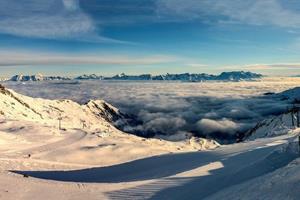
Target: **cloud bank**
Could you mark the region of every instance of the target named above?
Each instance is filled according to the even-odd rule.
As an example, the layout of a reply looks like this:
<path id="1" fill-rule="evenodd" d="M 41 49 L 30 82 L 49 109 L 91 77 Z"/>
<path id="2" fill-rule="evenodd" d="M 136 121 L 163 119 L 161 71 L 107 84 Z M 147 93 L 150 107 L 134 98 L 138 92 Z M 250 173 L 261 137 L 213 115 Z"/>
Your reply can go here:
<path id="1" fill-rule="evenodd" d="M 208 83 L 146 82 L 90 81 L 84 81 L 79 84 L 60 84 L 43 82 L 22 84 L 16 83 L 10 83 L 6 86 L 29 96 L 55 99 L 59 98 L 68 99 L 72 99 L 78 102 L 83 103 L 91 99 L 104 99 L 119 108 L 124 112 L 135 116 L 141 122 L 135 125 L 122 127 L 125 131 L 147 136 L 152 136 L 156 134 L 165 135 L 173 135 L 179 133 L 192 133 L 199 136 L 215 138 L 222 142 L 230 142 L 235 141 L 239 134 L 243 133 L 254 126 L 257 122 L 269 117 L 280 113 L 286 110 L 287 104 L 278 99 L 268 96 L 262 96 L 262 93 L 269 92 L 279 92 L 297 85 L 298 83 L 294 81 L 284 83 L 281 81 L 276 80 L 271 82 Z"/>
<path id="2" fill-rule="evenodd" d="M 200 120 L 199 121 L 197 124 L 198 128 L 204 132 L 205 134 L 210 135 L 215 133 L 222 134 L 233 134 L 237 132 L 239 128 L 239 126 L 234 122 L 225 118 L 218 120 L 216 120 L 208 119 L 205 118 Z"/>

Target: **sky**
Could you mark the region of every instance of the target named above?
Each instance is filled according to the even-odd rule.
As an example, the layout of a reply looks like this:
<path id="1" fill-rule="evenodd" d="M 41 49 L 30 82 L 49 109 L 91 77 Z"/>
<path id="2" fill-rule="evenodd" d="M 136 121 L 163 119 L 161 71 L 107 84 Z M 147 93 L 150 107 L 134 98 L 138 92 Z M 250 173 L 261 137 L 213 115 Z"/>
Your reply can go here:
<path id="1" fill-rule="evenodd" d="M 210 73 L 215 74 L 224 71 L 235 71 L 240 70 L 257 72 L 267 75 L 300 75 L 300 2 L 296 0 L 112 0 L 0 0 L 0 76 L 8 76 L 21 73 L 26 74 L 65 75 L 72 76 L 93 73 L 109 76 L 124 72 L 128 74 L 140 74 L 149 73 L 153 74 L 176 73 Z"/>

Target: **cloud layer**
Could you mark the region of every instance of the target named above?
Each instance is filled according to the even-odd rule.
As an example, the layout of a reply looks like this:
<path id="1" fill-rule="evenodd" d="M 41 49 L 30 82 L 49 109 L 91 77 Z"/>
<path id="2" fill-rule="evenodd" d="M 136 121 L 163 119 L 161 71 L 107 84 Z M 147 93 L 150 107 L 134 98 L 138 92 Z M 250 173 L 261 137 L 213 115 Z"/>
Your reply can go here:
<path id="1" fill-rule="evenodd" d="M 42 82 L 40 83 L 29 83 L 25 84 L 11 83 L 8 86 L 20 92 L 31 96 L 55 99 L 60 98 L 68 98 L 83 103 L 90 99 L 104 99 L 121 109 L 121 111 L 134 115 L 142 122 L 134 126 L 126 126 L 123 130 L 133 133 L 148 135 L 160 134 L 167 135 L 173 135 L 179 133 L 192 133 L 200 136 L 217 138 L 222 141 L 232 141 L 236 139 L 236 134 L 243 133 L 253 126 L 259 121 L 282 112 L 286 110 L 288 105 L 278 99 L 267 96 L 260 96 L 265 92 L 279 92 L 297 85 L 299 82 L 292 81 L 285 83 L 281 80 L 276 80 L 272 81 L 261 82 L 219 83 L 184 83 L 172 82 L 168 83 L 154 82 L 129 82 L 107 81 L 85 81 L 78 84 L 59 84 Z"/>
<path id="2" fill-rule="evenodd" d="M 140 56 L 137 58 L 132 56 L 116 55 L 94 54 L 88 55 L 90 54 L 65 54 L 45 53 L 31 52 L 33 53 L 19 52 L 0 51 L 0 66 L 13 66 L 36 65 L 72 65 L 93 64 L 104 65 L 102 64 L 129 65 L 143 65 L 163 63 L 171 62 L 177 59 L 175 57 L 160 55 L 146 56 L 144 57 Z"/>

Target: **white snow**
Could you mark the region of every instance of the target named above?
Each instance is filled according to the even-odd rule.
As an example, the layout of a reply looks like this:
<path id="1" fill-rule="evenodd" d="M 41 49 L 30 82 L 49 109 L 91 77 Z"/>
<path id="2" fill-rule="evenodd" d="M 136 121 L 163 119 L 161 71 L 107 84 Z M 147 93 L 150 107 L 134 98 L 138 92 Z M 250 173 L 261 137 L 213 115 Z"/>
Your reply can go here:
<path id="1" fill-rule="evenodd" d="M 219 145 L 213 141 L 190 137 L 184 133 L 173 138 L 174 142 L 157 139 L 145 139 L 124 133 L 112 126 L 110 122 L 112 115 L 103 107 L 104 103 L 117 113 L 117 109 L 111 106 L 103 101 L 92 101 L 85 105 L 81 105 L 69 100 L 51 100 L 30 98 L 2 88 L 0 92 L 0 199 L 9 200 L 43 200 L 120 199 L 124 200 L 155 199 L 267 199 L 298 199 L 299 191 L 300 163 L 299 159 L 294 160 L 299 154 L 297 136 L 300 129 L 295 129 L 288 124 L 290 115 L 286 114 L 269 121 L 257 129 L 256 136 L 250 141 L 220 147 L 214 150 L 199 151 L 197 150 L 213 149 Z M 63 117 L 62 126 L 65 130 L 58 130 L 58 117 Z M 185 140 L 177 140 L 186 136 Z M 86 123 L 85 127 L 81 124 Z"/>
<path id="2" fill-rule="evenodd" d="M 197 140 L 188 138 L 177 142 L 171 142 L 159 139 L 146 139 L 125 133 L 117 129 L 111 124 L 112 118 L 119 115 L 118 109 L 101 100 L 89 101 L 87 104 L 81 105 L 70 100 L 56 100 L 36 99 L 18 94 L 13 91 L 2 88 L 0 91 L 0 112 L 3 119 L 0 125 L 0 129 L 3 133 L 0 138 L 0 142 L 4 144 L 11 142 L 15 151 L 19 151 L 27 147 L 26 145 L 17 141 L 15 137 L 25 143 L 29 143 L 28 147 L 45 144 L 51 147 L 43 147 L 43 151 L 39 150 L 25 149 L 29 153 L 39 152 L 38 157 L 46 160 L 61 161 L 71 163 L 82 163 L 97 164 L 102 166 L 109 165 L 132 160 L 139 158 L 171 152 L 193 151 L 217 148 L 219 144 L 212 140 L 200 139 Z M 61 118 L 61 124 L 62 130 L 59 130 L 59 119 Z M 95 157 L 100 158 L 107 157 L 104 159 L 95 159 Z M 53 141 L 59 141 L 56 145 Z M 33 138 L 37 138 L 37 140 L 32 141 Z M 33 157 L 38 156 L 33 153 Z"/>
<path id="3" fill-rule="evenodd" d="M 230 199 L 235 200 L 242 199 L 253 200 L 262 199 L 285 200 L 294 200 L 299 199 L 299 195 L 300 187 L 299 183 L 300 181 L 300 158 L 297 158 L 290 163 L 286 166 L 278 169 L 273 172 L 260 177 L 255 178 L 238 185 L 233 186 L 223 190 L 222 190 L 206 199 Z M 294 152 L 298 155 L 300 151 L 297 140 L 295 143 L 291 143 L 287 146 L 285 146 L 279 150 L 285 153 L 288 152 Z"/>
<path id="4" fill-rule="evenodd" d="M 263 121 L 258 123 L 252 130 L 250 130 L 248 134 L 251 135 L 246 139 L 252 140 L 257 138 L 270 137 L 292 133 L 294 133 L 294 131 L 293 131 L 296 127 L 296 117 L 294 114 L 290 113 L 286 113 L 278 116 L 263 120 Z M 292 121 L 294 121 L 294 125 L 293 123 Z"/>
<path id="5" fill-rule="evenodd" d="M 7 153 L 1 153 L 0 188 L 1 199 L 55 199 L 177 199 L 200 199 L 209 198 L 214 199 L 237 199 L 233 192 L 238 190 L 230 191 L 230 198 L 222 193 L 215 194 L 233 185 L 239 185 L 244 182 L 268 173 L 287 164 L 298 155 L 292 151 L 276 151 L 283 148 L 293 136 L 282 136 L 275 138 L 269 138 L 256 141 L 225 146 L 213 151 L 175 154 L 171 154 L 147 158 L 109 167 L 101 167 L 101 162 L 96 164 L 85 158 L 76 164 L 65 160 L 45 160 L 46 154 L 53 153 L 58 149 L 57 154 L 61 154 L 60 149 L 65 149 L 56 145 L 57 141 L 42 147 L 36 147 L 31 157 L 20 154 L 21 150 Z M 95 160 L 109 159 L 109 155 L 103 157 L 92 154 Z M 69 155 L 63 153 L 63 158 L 68 159 Z M 25 178 L 17 173 L 31 176 Z M 64 142 L 69 143 L 69 139 L 65 138 Z M 17 174 L 7 171 L 16 170 Z M 82 137 L 79 132 L 76 137 Z M 210 195 L 217 195 L 216 198 Z M 257 183 L 257 187 L 262 186 Z"/>
<path id="6" fill-rule="evenodd" d="M 287 98 L 291 100 L 300 100 L 300 87 L 296 87 L 285 91 L 281 93 L 278 94 L 281 96 Z"/>
<path id="7" fill-rule="evenodd" d="M 270 137 L 287 134 L 294 133 L 296 132 L 294 130 L 297 126 L 297 112 L 287 111 L 286 112 L 278 116 L 272 117 L 268 119 L 266 119 L 260 122 L 251 130 L 247 133 L 250 137 L 246 138 L 252 140 L 257 138 Z M 285 91 L 278 94 L 277 95 L 287 98 L 292 101 L 295 100 L 300 99 L 300 87 L 295 88 Z"/>

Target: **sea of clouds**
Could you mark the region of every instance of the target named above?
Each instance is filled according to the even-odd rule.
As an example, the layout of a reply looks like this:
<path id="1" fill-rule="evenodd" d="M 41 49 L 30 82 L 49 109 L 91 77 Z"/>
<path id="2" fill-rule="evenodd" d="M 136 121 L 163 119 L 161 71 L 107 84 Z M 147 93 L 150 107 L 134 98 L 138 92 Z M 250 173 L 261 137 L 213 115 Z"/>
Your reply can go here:
<path id="1" fill-rule="evenodd" d="M 170 82 L 152 82 L 110 81 L 53 82 L 33 82 L 21 83 L 9 82 L 4 85 L 20 93 L 34 97 L 38 97 L 54 99 L 71 99 L 80 103 L 84 103 L 91 99 L 103 99 L 117 107 L 123 112 L 134 116 L 141 122 L 136 124 L 124 126 L 122 130 L 146 136 L 161 135 L 170 135 L 186 133 L 192 133 L 196 135 L 215 138 L 221 141 L 234 141 L 238 134 L 242 134 L 254 126 L 258 122 L 264 119 L 281 113 L 287 110 L 288 103 L 283 101 L 278 97 L 263 94 L 267 92 L 279 92 L 296 86 L 300 82 L 282 80 L 280 81 L 271 79 L 266 81 L 254 82 L 218 82 L 196 83 Z"/>

